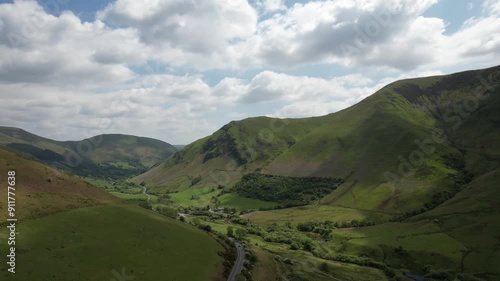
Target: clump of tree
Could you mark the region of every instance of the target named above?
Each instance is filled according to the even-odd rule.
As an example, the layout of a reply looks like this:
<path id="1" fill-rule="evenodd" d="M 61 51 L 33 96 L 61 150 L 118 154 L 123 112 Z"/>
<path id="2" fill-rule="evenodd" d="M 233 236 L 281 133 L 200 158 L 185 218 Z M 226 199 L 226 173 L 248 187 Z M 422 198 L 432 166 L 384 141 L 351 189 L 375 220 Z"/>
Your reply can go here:
<path id="1" fill-rule="evenodd" d="M 164 206 L 160 206 L 155 209 L 158 213 L 159 213 L 168 217 L 175 218 L 177 217 L 177 209 L 170 207 Z"/>
<path id="2" fill-rule="evenodd" d="M 395 253 L 400 256 L 404 256 L 402 257 L 408 256 L 408 253 L 401 245 L 395 248 L 394 249 L 394 253 Z"/>
<path id="3" fill-rule="evenodd" d="M 237 229 L 236 229 L 234 233 L 235 237 L 236 238 L 240 240 L 243 240 L 247 235 L 247 234 L 246 230 L 239 228 Z"/>
<path id="4" fill-rule="evenodd" d="M 375 223 L 371 221 L 367 220 L 363 220 L 359 221 L 359 220 L 354 219 L 350 221 L 336 222 L 331 221 L 317 222 L 311 222 L 313 221 L 298 223 L 297 226 L 297 230 L 304 232 L 310 232 L 320 234 L 322 238 L 327 241 L 331 239 L 331 234 L 332 230 L 338 228 L 342 228 L 361 227 L 374 225 Z"/>
<path id="5" fill-rule="evenodd" d="M 315 243 L 312 239 L 308 238 L 304 238 L 302 241 L 302 246 L 305 251 L 307 251 L 312 252 L 315 247 Z"/>
<path id="6" fill-rule="evenodd" d="M 151 210 L 153 209 L 151 204 L 150 203 L 146 201 L 140 200 L 137 205 L 141 207 L 146 209 Z"/>
<path id="7" fill-rule="evenodd" d="M 319 269 L 324 272 L 327 273 L 331 270 L 330 269 L 328 263 L 324 262 L 323 262 L 319 265 Z"/>
<path id="8" fill-rule="evenodd" d="M 251 173 L 243 176 L 241 180 L 235 186 L 235 191 L 239 194 L 245 197 L 281 203 L 285 207 L 309 204 L 312 201 L 317 200 L 330 193 L 340 185 L 344 180 L 336 178 L 302 177 L 289 177 L 272 175 L 268 175 L 257 173 Z"/>
<path id="9" fill-rule="evenodd" d="M 191 186 L 197 185 L 195 184 L 199 183 L 202 179 L 201 176 L 197 175 L 199 176 L 191 177 L 190 176 Z"/>
<path id="10" fill-rule="evenodd" d="M 202 230 L 207 231 L 205 232 L 210 232 L 212 231 L 212 227 L 209 225 L 203 224 L 199 224 L 198 227 L 199 228 Z"/>
<path id="11" fill-rule="evenodd" d="M 233 217 L 231 220 L 231 222 L 237 224 L 244 225 L 244 226 L 249 224 L 249 220 L 247 219 L 245 219 L 237 217 Z"/>
<path id="12" fill-rule="evenodd" d="M 232 237 L 234 237 L 234 231 L 233 227 L 229 226 L 227 228 L 227 233 L 226 231 L 227 236 Z"/>

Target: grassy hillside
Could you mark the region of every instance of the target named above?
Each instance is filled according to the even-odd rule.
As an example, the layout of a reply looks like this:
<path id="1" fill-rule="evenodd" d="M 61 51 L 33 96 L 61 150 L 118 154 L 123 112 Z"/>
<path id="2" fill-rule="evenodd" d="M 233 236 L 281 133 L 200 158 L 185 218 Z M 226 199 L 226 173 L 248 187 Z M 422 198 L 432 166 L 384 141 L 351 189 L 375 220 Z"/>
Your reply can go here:
<path id="1" fill-rule="evenodd" d="M 0 179 L 3 187 L 0 196 L 0 212 L 3 216 L 7 211 L 7 172 L 11 170 L 16 171 L 16 198 L 18 198 L 16 215 L 19 220 L 31 219 L 66 210 L 71 209 L 96 205 L 114 203 L 118 202 L 116 198 L 108 193 L 98 188 L 92 186 L 80 179 L 69 175 L 37 162 L 25 159 L 13 153 L 0 149 Z"/>
<path id="2" fill-rule="evenodd" d="M 496 188 L 500 178 L 500 66 L 491 68 L 448 75 L 397 81 L 388 85 L 354 106 L 333 114 L 315 118 L 293 119 L 252 118 L 228 124 L 212 135 L 191 144 L 168 160 L 134 179 L 159 192 L 223 189 L 230 192 L 223 196 L 236 196 L 240 186 L 245 185 L 246 196 L 265 199 L 282 190 L 289 180 L 298 177 L 340 178 L 345 182 L 327 195 L 305 206 L 256 212 L 245 215 L 250 221 L 242 226 L 222 219 L 213 222 L 212 228 L 223 232 L 227 224 L 242 228 L 249 233 L 250 242 L 273 254 L 286 249 L 297 249 L 299 264 L 309 259 L 305 251 L 320 259 L 383 269 L 387 279 L 406 280 L 401 275 L 408 271 L 431 280 L 499 280 L 500 274 L 496 265 L 500 262 L 499 226 L 500 204 Z M 251 185 L 243 176 L 262 173 L 288 178 L 270 185 L 255 180 Z M 286 275 L 306 274 L 307 270 L 298 266 Z M 310 231 L 299 230 L 299 225 L 309 222 L 313 225 Z M 308 238 L 313 241 L 313 250 L 304 248 Z M 276 275 L 280 267 L 273 261 Z M 246 208 L 257 209 L 257 204 Z"/>
<path id="3" fill-rule="evenodd" d="M 422 275 L 428 274 L 430 270 L 440 271 L 444 277 L 436 280 L 453 280 L 454 274 L 473 274 L 479 279 L 464 279 L 468 280 L 499 280 L 500 272 L 497 265 L 500 260 L 500 246 L 499 242 L 500 230 L 498 223 L 500 216 L 500 201 L 496 187 L 500 179 L 500 170 L 496 169 L 471 182 L 467 187 L 452 198 L 436 208 L 401 222 L 396 222 L 367 227 L 348 229 L 342 229 L 334 232 L 335 241 L 344 241 L 344 253 L 355 255 L 364 254 L 380 261 L 389 262 L 392 266 L 407 269 Z M 265 217 L 265 213 L 256 218 Z M 401 251 L 395 251 L 399 246 Z"/>
<path id="4" fill-rule="evenodd" d="M 124 166 L 129 165 L 133 167 L 141 165 L 145 167 L 149 168 L 176 152 L 178 150 L 171 145 L 159 140 L 148 138 L 139 137 L 127 135 L 113 134 L 94 136 L 93 138 L 80 141 L 69 141 L 64 143 L 74 151 L 78 151 L 78 143 L 87 141 L 91 143 L 93 139 L 96 144 L 92 151 L 88 156 L 89 159 L 98 164 L 109 164 L 113 163 L 117 166 Z"/>
<path id="5" fill-rule="evenodd" d="M 0 145 L 5 146 L 14 143 L 29 144 L 33 146 L 43 150 L 47 149 L 59 154 L 64 155 L 65 149 L 62 145 L 62 143 L 52 140 L 35 135 L 18 128 L 6 127 L 0 127 Z"/>
<path id="6" fill-rule="evenodd" d="M 204 232 L 192 226 L 138 207 L 126 204 L 117 198 L 102 190 L 94 187 L 76 177 L 65 174 L 39 163 L 0 149 L 0 185 L 7 187 L 6 173 L 12 170 L 16 172 L 16 217 L 18 221 L 16 227 L 16 275 L 3 271 L 0 276 L 2 280 L 109 280 L 115 279 L 124 274 L 138 280 L 209 280 L 220 280 L 223 268 L 219 252 L 223 252 L 225 248 Z M 0 211 L 5 218 L 6 213 L 7 192 L 5 187 L 0 194 Z M 8 249 L 7 243 L 0 243 L 1 261 L 6 265 Z M 0 239 L 7 241 L 8 231 L 3 220 L 0 232 Z"/>
<path id="7" fill-rule="evenodd" d="M 176 148 L 165 142 L 153 139 L 133 136 L 114 134 L 100 135 L 80 141 L 56 141 L 40 137 L 18 128 L 0 127 L 0 145 L 8 150 L 23 154 L 37 160 L 63 170 L 70 171 L 75 174 L 88 177 L 121 179 L 136 175 L 141 173 L 167 158 L 176 152 Z"/>
<path id="8" fill-rule="evenodd" d="M 282 120 L 264 117 L 257 117 L 235 122 L 230 122 L 212 135 L 189 144 L 171 158 L 135 179 L 139 182 L 144 181 L 149 185 L 162 187 L 166 190 L 177 190 L 192 186 L 192 182 L 186 179 L 200 177 L 201 181 L 197 182 L 197 186 L 210 186 L 219 184 L 226 185 L 232 185 L 241 178 L 242 174 L 262 167 L 293 145 L 316 126 L 322 122 L 320 118 L 296 119 L 286 119 Z"/>
<path id="9" fill-rule="evenodd" d="M 15 277 L 3 271 L 2 276 L 11 280 L 82 280 L 111 280 L 116 277 L 113 272 L 121 275 L 124 270 L 129 277 L 138 280 L 197 280 L 204 281 L 211 280 L 220 269 L 221 261 L 218 252 L 224 251 L 222 246 L 206 234 L 193 227 L 134 206 L 120 205 L 115 204 L 76 209 L 33 220 L 25 221 L 19 225 L 19 240 L 18 253 L 22 253 L 18 260 L 19 267 Z M 6 253 L 7 249 L 4 242 L 0 248 L 1 253 Z M 4 239 L 7 234 L 3 229 L 0 235 Z M 3 256 L 2 261 L 7 260 Z"/>
<path id="10" fill-rule="evenodd" d="M 462 129 L 454 130 L 455 123 L 450 123 L 449 119 L 457 119 L 458 112 L 452 110 L 444 117 L 438 119 L 432 111 L 444 110 L 443 106 L 453 107 L 461 104 L 474 95 L 476 90 L 482 86 L 484 79 L 494 79 L 500 71 L 499 66 L 489 69 L 442 76 L 397 81 L 385 87 L 356 105 L 336 113 L 321 117 L 297 119 L 252 118 L 227 124 L 212 135 L 190 144 L 171 158 L 134 179 L 160 191 L 182 190 L 192 187 L 224 185 L 230 187 L 237 183 L 244 174 L 256 171 L 268 174 L 291 176 L 312 176 L 342 178 L 346 182 L 321 201 L 325 204 L 371 210 L 381 210 L 397 214 L 433 208 L 449 194 L 455 194 L 459 186 L 470 180 L 474 171 L 470 170 L 468 162 L 481 155 L 468 153 L 462 149 L 470 134 L 467 130 L 485 133 L 494 141 L 498 135 L 493 119 L 485 123 L 481 120 L 496 118 L 494 113 L 484 113 L 484 107 L 500 108 L 496 98 L 478 101 L 479 110 L 470 111 Z M 467 123 L 481 122 L 480 126 L 466 127 Z M 488 147 L 498 153 L 490 142 Z M 489 89 L 482 87 L 483 93 Z M 491 154 L 488 150 L 482 154 Z M 440 108 L 433 108 L 435 104 Z"/>

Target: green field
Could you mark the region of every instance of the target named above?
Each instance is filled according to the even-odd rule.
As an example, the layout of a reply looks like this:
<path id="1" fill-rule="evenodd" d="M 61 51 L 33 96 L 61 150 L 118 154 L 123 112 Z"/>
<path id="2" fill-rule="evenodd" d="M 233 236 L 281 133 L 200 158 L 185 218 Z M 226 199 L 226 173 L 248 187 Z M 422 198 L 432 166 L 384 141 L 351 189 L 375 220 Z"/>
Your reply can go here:
<path id="1" fill-rule="evenodd" d="M 182 191 L 168 194 L 175 205 L 186 207 L 206 207 L 207 205 L 214 206 L 214 202 L 212 197 L 216 197 L 219 201 L 220 207 L 229 208 L 235 208 L 239 210 L 244 209 L 249 209 L 270 208 L 276 206 L 277 203 L 248 198 L 243 197 L 233 193 L 229 193 L 218 196 L 221 191 L 213 188 L 193 188 Z"/>
<path id="2" fill-rule="evenodd" d="M 87 177 L 81 177 L 83 180 L 97 187 L 99 187 L 105 189 L 114 189 L 112 181 L 106 179 Z"/>
<path id="3" fill-rule="evenodd" d="M 112 194 L 122 199 L 129 200 L 142 200 L 146 201 L 147 199 L 147 195 L 140 193 L 142 194 L 132 194 L 117 192 L 109 192 Z M 151 201 L 152 203 L 157 201 L 158 197 L 154 195 L 151 195 Z"/>
<path id="4" fill-rule="evenodd" d="M 223 247 L 205 233 L 194 227 L 137 207 L 128 205 L 106 205 L 72 210 L 41 218 L 20 223 L 19 228 L 17 253 L 18 257 L 15 276 L 3 271 L 0 279 L 17 280 L 58 280 L 63 281 L 114 280 L 113 270 L 119 273 L 125 270 L 128 276 L 134 276 L 136 280 L 167 280 L 206 281 L 217 274 L 222 261 L 217 252 L 223 251 Z M 6 228 L 2 228 L 0 234 L 2 240 L 6 239 Z M 1 243 L 0 252 L 7 253 L 6 243 Z M 2 255 L 2 264 L 6 263 L 6 256 Z"/>
<path id="5" fill-rule="evenodd" d="M 189 207 L 201 207 L 201 206 L 205 207 L 211 204 L 211 198 L 219 193 L 220 191 L 214 189 L 208 188 L 193 188 L 181 192 L 173 193 L 169 194 L 171 199 L 174 203 L 180 206 Z"/>
<path id="6" fill-rule="evenodd" d="M 423 269 L 425 265 L 431 265 L 435 268 L 447 268 L 459 270 L 460 261 L 465 252 L 467 247 L 458 240 L 448 234 L 440 228 L 438 224 L 432 224 L 425 222 L 419 223 L 391 223 L 368 227 L 352 229 L 341 229 L 334 232 L 335 236 L 343 237 L 347 239 L 347 246 L 342 252 L 349 254 L 356 255 L 360 253 L 367 253 L 373 258 L 384 262 L 388 261 L 394 266 L 416 270 Z M 407 255 L 398 255 L 393 249 L 401 246 Z M 333 241 L 331 246 L 338 246 Z"/>
<path id="7" fill-rule="evenodd" d="M 255 235 L 249 235 L 245 238 L 248 242 L 248 248 L 255 252 L 260 253 L 260 257 L 257 262 L 256 267 L 268 273 L 265 275 L 254 269 L 254 276 L 262 278 L 255 281 L 273 280 L 271 276 L 280 280 L 284 279 L 289 280 L 328 281 L 370 281 L 375 280 L 384 281 L 388 280 L 382 271 L 377 269 L 351 264 L 326 260 L 315 257 L 310 253 L 302 251 L 296 251 L 290 250 L 288 245 L 284 244 L 269 242 L 265 241 L 262 237 Z M 235 229 L 244 229 L 243 226 L 221 221 L 212 222 L 208 221 L 203 221 L 200 223 L 210 225 L 213 230 L 220 233 L 226 234 L 228 225 Z M 328 264 L 328 271 L 326 272 L 319 267 L 323 263 Z M 292 260 L 292 265 L 283 261 L 284 258 Z"/>
<path id="8" fill-rule="evenodd" d="M 266 211 L 257 211 L 243 216 L 249 219 L 254 223 L 261 225 L 265 225 L 275 223 L 281 223 L 289 222 L 294 223 L 310 221 L 323 222 L 321 221 L 329 220 L 337 222 L 345 222 L 353 220 L 369 220 L 375 222 L 384 221 L 391 217 L 391 215 L 381 212 L 368 211 L 349 208 L 324 205 L 307 205 L 309 206 L 304 206 Z"/>
<path id="9" fill-rule="evenodd" d="M 248 198 L 240 196 L 236 194 L 231 193 L 229 194 L 225 194 L 219 197 L 221 207 L 241 209 L 252 209 L 267 208 L 271 208 L 277 205 L 277 203 Z"/>

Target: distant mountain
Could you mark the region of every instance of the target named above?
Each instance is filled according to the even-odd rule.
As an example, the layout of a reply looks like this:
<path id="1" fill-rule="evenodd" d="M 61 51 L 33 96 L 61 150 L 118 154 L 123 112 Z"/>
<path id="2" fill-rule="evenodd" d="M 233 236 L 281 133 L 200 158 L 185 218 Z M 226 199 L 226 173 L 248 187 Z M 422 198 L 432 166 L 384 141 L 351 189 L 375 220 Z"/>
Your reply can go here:
<path id="1" fill-rule="evenodd" d="M 185 147 L 187 146 L 185 145 L 173 145 L 177 150 L 181 150 Z"/>
<path id="2" fill-rule="evenodd" d="M 136 178 L 136 180 L 165 191 L 182 190 L 190 187 L 213 186 L 222 185 L 231 187 L 240 180 L 243 175 L 255 171 L 267 174 L 290 176 L 308 176 L 342 178 L 346 182 L 322 200 L 322 204 L 327 204 L 371 210 L 381 210 L 396 214 L 421 212 L 434 207 L 455 194 L 470 182 L 498 169 L 500 161 L 500 99 L 499 88 L 500 66 L 492 68 L 440 76 L 403 80 L 392 83 L 355 105 L 341 111 L 321 117 L 294 119 L 278 119 L 263 117 L 251 118 L 227 124 L 213 134 L 190 144 L 163 163 Z"/>
<path id="3" fill-rule="evenodd" d="M 154 139 L 127 135 L 111 134 L 101 135 L 79 141 L 56 141 L 41 137 L 18 128 L 0 127 L 0 146 L 8 150 L 23 154 L 58 168 L 69 171 L 79 175 L 101 178 L 124 178 L 139 174 L 175 153 L 177 149 L 168 143 Z"/>

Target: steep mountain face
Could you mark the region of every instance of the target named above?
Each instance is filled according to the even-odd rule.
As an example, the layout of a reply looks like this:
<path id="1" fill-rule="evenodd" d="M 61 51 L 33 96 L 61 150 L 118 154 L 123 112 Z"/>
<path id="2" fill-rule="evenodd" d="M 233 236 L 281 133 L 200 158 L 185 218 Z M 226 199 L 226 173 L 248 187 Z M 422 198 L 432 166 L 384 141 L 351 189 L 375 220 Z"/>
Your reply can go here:
<path id="1" fill-rule="evenodd" d="M 106 178 L 124 178 L 139 174 L 175 153 L 177 149 L 169 144 L 158 140 L 133 136 L 113 134 L 101 135 L 79 141 L 56 141 L 44 138 L 38 136 L 17 128 L 0 127 L 0 145 L 8 150 L 23 154 L 58 168 L 69 171 L 79 175 Z"/>
<path id="2" fill-rule="evenodd" d="M 232 185 L 245 173 L 261 169 L 285 151 L 294 145 L 323 122 L 323 118 L 291 119 L 276 119 L 264 117 L 257 117 L 235 122 L 230 122 L 212 135 L 194 142 L 182 149 L 171 158 L 142 175 L 137 177 L 136 181 L 143 181 L 150 185 L 163 187 L 169 190 L 178 190 L 193 185 L 192 178 L 201 178 L 198 186 Z"/>
<path id="3" fill-rule="evenodd" d="M 291 176 L 311 176 L 343 178 L 346 183 L 322 199 L 322 203 L 371 210 L 381 210 L 393 214 L 417 213 L 432 209 L 462 190 L 470 182 L 498 169 L 499 157 L 499 86 L 500 66 L 491 68 L 448 75 L 397 81 L 388 85 L 354 106 L 323 117 L 298 119 L 252 118 L 227 124 L 212 135 L 192 143 L 163 163 L 136 178 L 137 182 L 142 182 L 162 190 L 177 190 L 195 186 L 233 186 L 244 174 L 256 171 L 268 174 Z"/>

